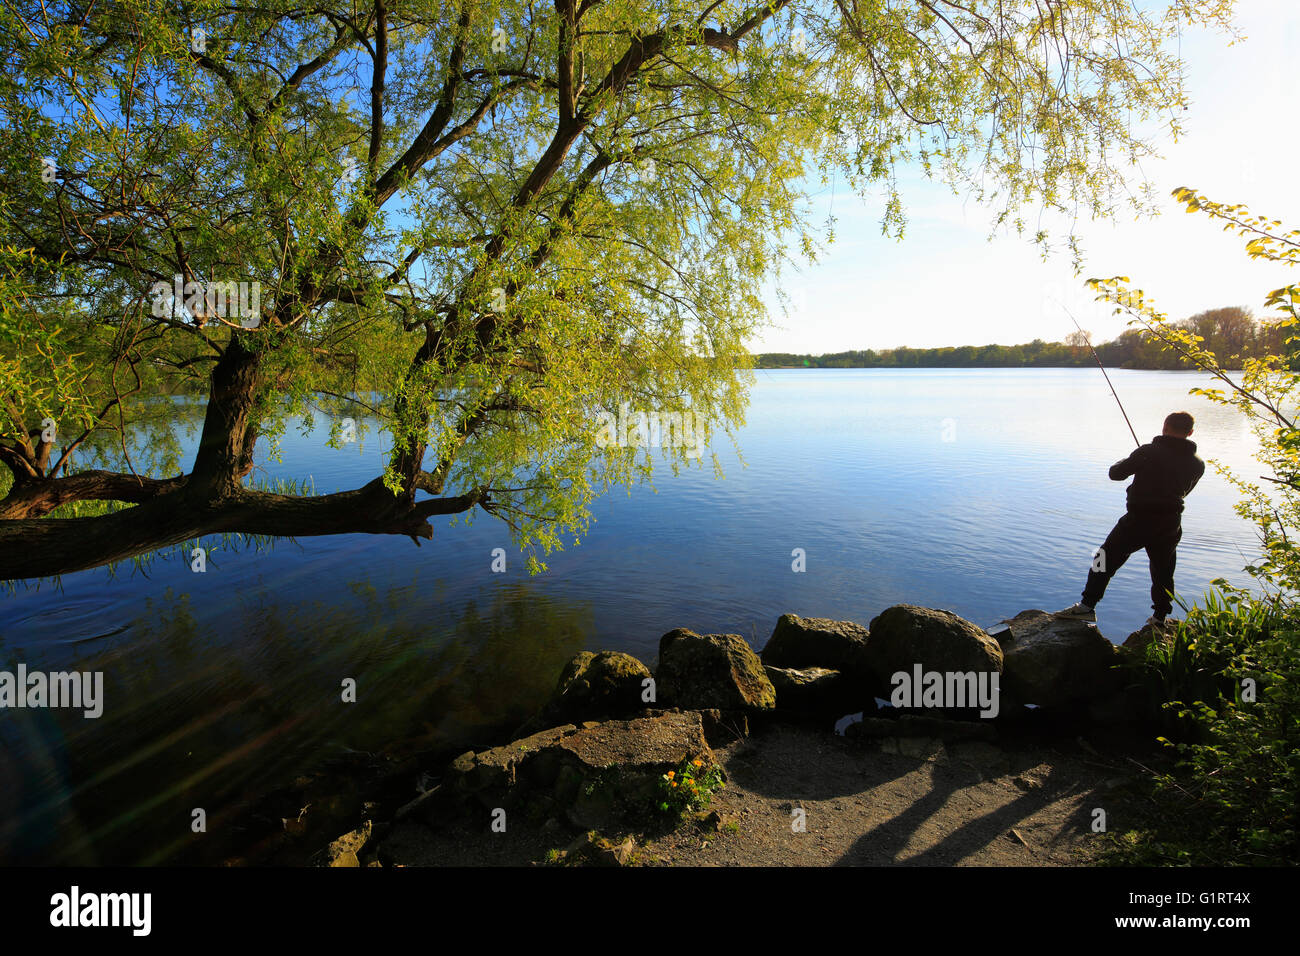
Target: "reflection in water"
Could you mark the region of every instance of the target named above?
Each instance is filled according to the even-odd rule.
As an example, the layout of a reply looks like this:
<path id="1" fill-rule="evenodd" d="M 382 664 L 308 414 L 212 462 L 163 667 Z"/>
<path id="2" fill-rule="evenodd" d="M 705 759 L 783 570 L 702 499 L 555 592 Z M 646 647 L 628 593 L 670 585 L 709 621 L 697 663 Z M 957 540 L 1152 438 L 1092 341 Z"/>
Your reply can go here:
<path id="1" fill-rule="evenodd" d="M 84 720 L 77 711 L 10 710 L 0 728 L 0 861 L 67 864 L 158 863 L 191 852 L 197 840 L 230 846 L 228 824 L 247 803 L 345 749 L 418 751 L 477 745 L 497 727 L 522 723 L 546 698 L 563 663 L 582 648 L 591 626 L 591 608 L 539 595 L 526 583 L 513 583 L 450 607 L 439 621 L 420 621 L 402 586 L 382 591 L 358 581 L 337 603 L 248 605 L 220 634 L 206 639 L 184 594 L 148 606 L 132 626 L 130 643 L 82 658 L 76 669 L 105 671 L 106 712 L 99 720 Z M 191 813 L 197 807 L 206 811 L 208 834 L 191 833 Z M 342 703 L 344 678 L 356 680 L 357 703 Z"/>

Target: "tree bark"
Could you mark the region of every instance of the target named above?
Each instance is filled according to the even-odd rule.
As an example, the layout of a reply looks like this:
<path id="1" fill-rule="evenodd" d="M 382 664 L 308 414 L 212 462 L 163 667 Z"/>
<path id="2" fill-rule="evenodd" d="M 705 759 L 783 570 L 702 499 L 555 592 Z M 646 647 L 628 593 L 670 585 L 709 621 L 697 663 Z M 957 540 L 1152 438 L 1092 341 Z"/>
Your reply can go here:
<path id="1" fill-rule="evenodd" d="M 203 428 L 190 479 L 191 486 L 206 488 L 211 496 L 220 499 L 240 492 L 242 480 L 252 469 L 257 430 L 254 408 L 260 373 L 259 356 L 245 347 L 239 335 L 234 335 L 213 369 Z"/>
<path id="2" fill-rule="evenodd" d="M 98 517 L 65 519 L 34 518 L 0 521 L 0 579 L 48 577 L 100 566 L 207 535 L 237 533 L 285 537 L 302 537 L 351 533 L 407 535 L 415 539 L 431 539 L 434 531 L 427 519 L 433 515 L 465 512 L 478 504 L 489 505 L 487 494 L 479 489 L 460 496 L 427 499 L 406 507 L 377 479 L 359 489 L 316 497 L 295 497 L 239 488 L 216 500 L 189 486 L 155 497 L 135 507 Z"/>
<path id="3" fill-rule="evenodd" d="M 42 517 L 64 504 L 75 501 L 92 500 L 120 501 L 132 503 L 140 503 L 183 488 L 187 481 L 183 475 L 167 479 L 157 479 L 97 470 L 92 470 L 60 478 L 42 478 L 16 483 L 9 495 L 0 501 L 0 521 Z"/>

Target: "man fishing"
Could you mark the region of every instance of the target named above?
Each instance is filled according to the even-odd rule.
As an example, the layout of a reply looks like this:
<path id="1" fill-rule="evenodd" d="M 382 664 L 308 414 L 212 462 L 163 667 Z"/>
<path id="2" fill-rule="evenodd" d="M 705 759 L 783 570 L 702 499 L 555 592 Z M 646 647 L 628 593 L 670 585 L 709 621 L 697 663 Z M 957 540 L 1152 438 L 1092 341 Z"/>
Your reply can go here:
<path id="1" fill-rule="evenodd" d="M 1096 622 L 1095 608 L 1113 575 L 1135 551 L 1145 549 L 1149 558 L 1153 614 L 1146 623 L 1163 624 L 1171 611 L 1177 545 L 1182 536 L 1181 519 L 1183 500 L 1199 482 L 1205 470 L 1204 462 L 1195 455 L 1197 445 L 1189 439 L 1195 422 L 1188 412 L 1173 412 L 1164 419 L 1163 433 L 1108 469 L 1110 478 L 1119 482 L 1133 475 L 1134 479 L 1127 491 L 1127 510 L 1113 528 L 1096 555 L 1080 602 L 1058 613 L 1056 617 Z"/>

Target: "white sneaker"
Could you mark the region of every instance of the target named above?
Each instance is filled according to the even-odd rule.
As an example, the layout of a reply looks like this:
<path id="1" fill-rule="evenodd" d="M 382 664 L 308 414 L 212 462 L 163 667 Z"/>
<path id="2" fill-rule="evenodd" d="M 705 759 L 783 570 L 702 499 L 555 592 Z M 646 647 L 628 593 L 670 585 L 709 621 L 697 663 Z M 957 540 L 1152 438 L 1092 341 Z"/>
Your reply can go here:
<path id="1" fill-rule="evenodd" d="M 1096 618 L 1095 609 L 1081 602 L 1078 602 L 1070 607 L 1058 612 L 1054 615 L 1056 618 L 1096 622 Z"/>

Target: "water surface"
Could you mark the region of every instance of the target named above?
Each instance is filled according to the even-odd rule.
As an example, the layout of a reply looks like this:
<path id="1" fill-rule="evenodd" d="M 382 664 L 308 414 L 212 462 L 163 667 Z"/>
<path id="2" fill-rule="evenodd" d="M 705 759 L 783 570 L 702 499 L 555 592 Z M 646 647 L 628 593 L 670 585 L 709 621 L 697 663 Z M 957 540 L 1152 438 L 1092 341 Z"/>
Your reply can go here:
<path id="1" fill-rule="evenodd" d="M 339 750 L 481 744 L 488 727 L 528 716 L 549 691 L 564 661 L 583 648 L 621 649 L 652 661 L 660 635 L 675 627 L 742 634 L 760 649 L 782 612 L 867 622 L 886 607 L 903 602 L 949 609 L 985 627 L 1027 608 L 1058 609 L 1078 599 L 1093 551 L 1123 510 L 1125 482 L 1109 482 L 1105 471 L 1135 446 L 1099 370 L 761 370 L 739 443 L 745 466 L 722 438 L 722 481 L 707 466 L 602 499 L 583 545 L 549 556 L 547 573 L 529 577 L 502 524 L 482 514 L 470 525 L 439 519 L 433 540 L 417 549 L 406 537 L 353 535 L 283 542 L 268 550 L 213 551 L 202 575 L 178 555 L 151 563 L 145 572 L 90 570 L 0 597 L 0 668 L 104 670 L 106 706 L 99 721 L 54 711 L 0 711 L 0 858 L 90 863 L 156 861 L 191 847 L 190 810 L 203 806 L 215 831 L 246 801 Z M 1169 410 L 1192 411 L 1200 453 L 1254 476 L 1251 434 L 1236 414 L 1187 393 L 1206 379 L 1195 373 L 1114 370 L 1111 377 L 1143 441 L 1151 440 Z M 1246 585 L 1241 569 L 1257 546 L 1252 529 L 1232 511 L 1238 495 L 1212 466 L 1188 500 L 1177 573 L 1177 590 L 1193 600 L 1218 576 Z M 320 493 L 358 486 L 383 468 L 384 436 L 332 450 L 324 421 L 313 435 L 285 435 L 283 465 L 264 465 L 259 477 L 311 478 Z M 1099 629 L 1119 642 L 1150 614 L 1146 558 L 1140 552 L 1119 572 L 1099 610 Z M 358 703 L 340 703 L 342 679 L 357 680 Z M 506 573 L 492 573 L 492 550 L 501 546 L 509 555 Z M 791 570 L 796 548 L 805 554 L 805 572 Z"/>

